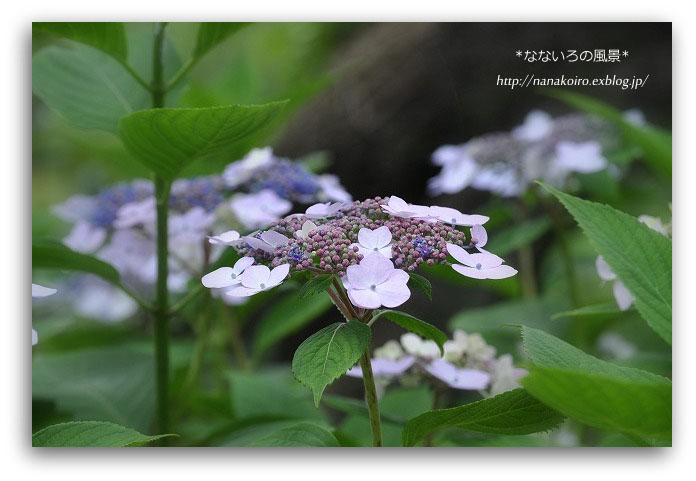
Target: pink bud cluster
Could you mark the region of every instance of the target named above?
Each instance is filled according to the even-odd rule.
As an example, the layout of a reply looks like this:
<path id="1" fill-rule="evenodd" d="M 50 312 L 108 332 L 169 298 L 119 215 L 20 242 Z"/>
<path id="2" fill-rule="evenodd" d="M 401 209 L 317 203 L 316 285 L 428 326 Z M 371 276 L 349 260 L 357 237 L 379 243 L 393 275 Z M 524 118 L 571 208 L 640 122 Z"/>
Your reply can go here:
<path id="1" fill-rule="evenodd" d="M 384 212 L 381 206 L 387 203 L 387 199 L 376 197 L 362 201 L 356 201 L 347 205 L 331 219 L 310 219 L 318 226 L 304 238 L 296 234 L 309 218 L 303 215 L 289 217 L 272 223 L 269 229 L 289 237 L 289 241 L 276 249 L 273 255 L 250 247 L 246 244 L 242 244 L 239 249 L 241 254 L 254 257 L 258 262 L 267 262 L 274 266 L 288 263 L 296 270 L 316 269 L 343 275 L 347 267 L 358 264 L 364 256 L 358 253 L 358 247 L 350 245 L 358 242 L 358 233 L 361 228 L 376 229 L 382 226 L 387 226 L 392 235 L 392 260 L 395 267 L 408 271 L 413 271 L 423 263 L 430 265 L 447 263 L 447 242 L 460 246 L 468 246 L 465 233 L 453 226 L 439 221 L 394 217 Z"/>

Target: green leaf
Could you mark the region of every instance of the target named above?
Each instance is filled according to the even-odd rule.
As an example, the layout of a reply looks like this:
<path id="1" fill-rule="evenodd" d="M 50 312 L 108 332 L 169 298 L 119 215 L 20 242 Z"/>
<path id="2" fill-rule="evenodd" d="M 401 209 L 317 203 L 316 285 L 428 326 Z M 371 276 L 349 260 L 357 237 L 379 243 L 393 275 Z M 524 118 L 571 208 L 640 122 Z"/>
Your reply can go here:
<path id="1" fill-rule="evenodd" d="M 249 444 L 249 446 L 260 447 L 340 447 L 339 443 L 332 433 L 318 426 L 308 423 L 301 423 L 293 426 L 286 427 L 262 437 Z"/>
<path id="2" fill-rule="evenodd" d="M 409 271 L 409 281 L 416 289 L 420 290 L 425 293 L 429 300 L 432 300 L 432 285 L 428 279 L 418 274 Z"/>
<path id="3" fill-rule="evenodd" d="M 434 326 L 428 323 L 401 311 L 391 310 L 379 310 L 373 315 L 373 319 L 377 318 L 383 315 L 401 327 L 422 337 L 436 342 L 442 354 L 444 355 L 444 344 L 448 339 L 446 334 Z"/>
<path id="4" fill-rule="evenodd" d="M 79 128 L 88 129 L 99 129 L 113 132 L 117 131 L 118 121 L 121 117 L 150 105 L 150 96 L 148 91 L 131 76 L 116 59 L 98 50 L 79 44 L 74 44 L 74 48 L 69 49 L 52 46 L 43 49 L 34 55 L 32 61 L 32 82 L 33 92 L 50 108 Z"/>
<path id="5" fill-rule="evenodd" d="M 111 423 L 98 421 L 82 421 L 57 424 L 49 426 L 37 432 L 32 435 L 32 447 L 115 447 L 140 446 L 161 438 L 175 436 L 174 434 L 165 434 L 153 436 L 145 435 L 135 430 Z"/>
<path id="6" fill-rule="evenodd" d="M 523 389 L 517 389 L 499 394 L 494 397 L 452 408 L 430 411 L 420 415 L 408 421 L 403 432 L 403 446 L 413 446 L 428 434 L 440 429 L 453 427 L 483 433 L 524 435 L 554 429 L 564 420 L 564 416 L 554 410 L 533 397 Z"/>
<path id="7" fill-rule="evenodd" d="M 116 285 L 120 285 L 120 276 L 117 270 L 109 264 L 94 257 L 76 252 L 57 242 L 48 240 L 40 240 L 33 243 L 32 248 L 32 268 L 41 269 L 57 269 L 69 271 L 79 271 L 94 274 Z"/>
<path id="8" fill-rule="evenodd" d="M 315 408 L 311 393 L 294 379 L 287 366 L 283 364 L 280 368 L 259 370 L 252 372 L 230 372 L 228 376 L 233 411 L 236 419 L 244 419 L 262 416 L 279 416 L 284 419 L 303 420 L 310 420 L 314 422 L 323 422 L 325 418 L 323 413 Z"/>
<path id="9" fill-rule="evenodd" d="M 628 311 L 623 311 L 619 309 L 615 302 L 607 302 L 586 306 L 576 309 L 557 313 L 552 316 L 552 320 L 563 319 L 575 319 L 584 321 L 591 320 L 610 319 L 623 316 Z"/>
<path id="10" fill-rule="evenodd" d="M 329 325 L 311 336 L 302 343 L 295 352 L 292 363 L 292 373 L 298 381 L 311 389 L 314 394 L 315 405 L 318 407 L 324 389 L 336 379 L 346 373 L 358 360 L 368 348 L 371 337 L 371 330 L 367 325 L 356 320 L 352 320 L 348 322 L 340 322 Z"/>
<path id="11" fill-rule="evenodd" d="M 130 114 L 119 121 L 119 133 L 127 149 L 149 169 L 166 180 L 171 181 L 175 179 L 180 171 L 196 159 L 225 151 L 236 142 L 269 123 L 283 108 L 286 102 L 276 102 L 262 105 L 237 105 L 221 107 L 176 109 L 171 108 L 143 110 Z"/>
<path id="12" fill-rule="evenodd" d="M 598 251 L 636 299 L 635 304 L 640 314 L 661 337 L 671 344 L 672 318 L 672 247 L 671 240 L 650 228 L 635 218 L 606 205 L 591 202 L 566 194 L 546 185 L 541 184 L 558 198 L 577 221 L 594 247 Z"/>
<path id="13" fill-rule="evenodd" d="M 155 407 L 153 378 L 154 361 L 152 355 L 145 350 L 131 345 L 125 346 L 91 348 L 65 352 L 34 352 L 32 360 L 32 394 L 34 398 L 55 400 L 59 410 L 71 413 L 77 420 L 103 420 L 140 430 L 148 430 L 151 425 Z"/>
<path id="14" fill-rule="evenodd" d="M 271 346 L 304 327 L 309 323 L 331 307 L 331 300 L 326 296 L 315 296 L 300 302 L 295 294 L 291 294 L 273 305 L 260 321 L 259 326 L 254 338 L 252 351 L 254 359 L 259 359 Z"/>
<path id="15" fill-rule="evenodd" d="M 550 229 L 550 222 L 548 218 L 541 218 L 524 221 L 500 232 L 496 232 L 486 247 L 487 250 L 501 256 L 503 256 L 535 241 Z"/>
<path id="16" fill-rule="evenodd" d="M 529 375 L 522 379 L 522 384 L 534 396 L 565 415 L 592 426 L 663 439 L 671 437 L 671 406 L 672 402 L 671 383 L 667 378 L 637 369 L 618 366 L 591 356 L 557 338 L 537 329 L 522 327 L 522 334 L 525 348 L 532 363 Z"/>
<path id="17" fill-rule="evenodd" d="M 194 59 L 198 59 L 207 53 L 211 49 L 223 41 L 230 36 L 249 24 L 248 22 L 202 22 L 199 27 L 196 44 L 193 54 Z"/>
<path id="18" fill-rule="evenodd" d="M 120 61 L 126 61 L 128 50 L 125 27 L 122 22 L 37 22 L 33 24 L 33 30 L 40 32 L 62 37 L 84 44 L 102 51 L 110 55 Z"/>
<path id="19" fill-rule="evenodd" d="M 301 287 L 297 295 L 298 300 L 313 296 L 322 292 L 332 285 L 334 278 L 333 274 L 320 274 L 312 277 Z"/>
<path id="20" fill-rule="evenodd" d="M 597 99 L 574 92 L 562 90 L 552 90 L 551 95 L 569 104 L 587 112 L 604 118 L 616 124 L 621 131 L 626 141 L 640 148 L 647 163 L 660 173 L 670 177 L 672 172 L 672 138 L 669 132 L 651 125 L 640 126 L 632 124 L 625 119 L 621 111 Z"/>

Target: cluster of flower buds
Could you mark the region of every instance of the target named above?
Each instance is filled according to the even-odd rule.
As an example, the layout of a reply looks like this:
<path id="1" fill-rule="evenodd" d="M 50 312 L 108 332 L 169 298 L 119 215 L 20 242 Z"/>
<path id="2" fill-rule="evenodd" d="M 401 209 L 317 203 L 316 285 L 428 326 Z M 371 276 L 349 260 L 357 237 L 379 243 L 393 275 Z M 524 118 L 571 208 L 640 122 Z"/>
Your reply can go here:
<path id="1" fill-rule="evenodd" d="M 324 200 L 352 200 L 335 176 L 312 174 L 301 163 L 274 156 L 270 148 L 252 150 L 245 158 L 228 165 L 223 174 L 176 180 L 172 185 L 169 198 L 169 239 L 170 253 L 168 286 L 174 292 L 182 291 L 191 277 L 197 275 L 222 252 L 222 247 L 208 246 L 206 238 L 217 228 L 238 228 L 246 231 L 264 227 L 291 211 L 294 202 L 309 203 Z M 156 277 L 156 209 L 153 184 L 146 180 L 136 180 L 129 183 L 118 184 L 94 196 L 76 195 L 54 208 L 54 212 L 61 218 L 73 224 L 71 232 L 62 241 L 74 251 L 91 254 L 115 266 L 128 286 L 146 294 L 152 290 Z M 138 306 L 129 298 L 121 296 L 119 291 L 90 277 L 73 284 L 83 290 L 75 295 L 74 307 L 79 314 L 106 321 L 130 317 Z M 86 299 L 87 293 L 91 299 L 113 300 L 113 302 L 92 302 Z M 103 306 L 115 306 L 108 313 Z"/>
<path id="2" fill-rule="evenodd" d="M 505 197 L 522 196 L 532 180 L 538 179 L 560 188 L 566 183 L 571 173 L 593 173 L 610 167 L 606 157 L 607 153 L 619 146 L 616 128 L 611 123 L 590 115 L 574 114 L 553 118 L 545 112 L 536 110 L 529 113 L 522 124 L 507 132 L 490 133 L 474 138 L 463 144 L 442 146 L 432 154 L 432 163 L 443 168 L 438 175 L 429 180 L 429 192 L 433 195 L 457 193 L 469 186 Z M 628 112 L 626 118 L 632 122 L 640 122 L 635 112 Z"/>
<path id="3" fill-rule="evenodd" d="M 518 380 L 526 374 L 526 370 L 514 366 L 511 354 L 506 354 L 496 357 L 496 349 L 492 346 L 488 345 L 480 334 L 469 334 L 457 329 L 451 339 L 444 344 L 444 357 L 435 342 L 431 340 L 424 340 L 412 333 L 406 333 L 401 336 L 400 341 L 391 340 L 375 350 L 371 362 L 373 374 L 383 387 L 396 379 L 407 385 L 426 379 L 435 384 L 461 390 L 473 390 L 484 391 L 491 396 L 519 387 Z M 346 373 L 353 377 L 362 377 L 362 370 L 358 364 Z"/>
<path id="4" fill-rule="evenodd" d="M 276 269 L 282 268 L 286 274 L 291 270 L 334 274 L 340 277 L 352 304 L 361 308 L 396 307 L 409 299 L 411 293 L 406 285 L 409 279 L 408 274 L 421 265 L 450 264 L 447 258 L 448 252 L 458 263 L 451 264 L 455 271 L 468 277 L 480 279 L 501 279 L 515 275 L 517 271 L 511 267 L 503 264 L 503 259 L 483 249 L 487 241 L 487 234 L 482 225 L 489 220 L 485 216 L 464 214 L 453 208 L 409 204 L 397 196 L 377 198 L 347 204 L 337 203 L 314 204 L 307 209 L 304 214 L 294 214 L 271 224 L 270 229 L 241 237 L 238 232 L 228 232 L 209 239 L 212 244 L 233 246 L 252 263 L 266 264 Z M 247 271 L 237 270 L 231 279 L 227 268 L 221 268 L 205 277 L 202 281 L 207 287 L 226 290 L 226 295 L 239 297 L 241 290 L 232 288 L 239 282 L 249 288 L 260 283 L 250 277 L 246 284 Z M 469 238 L 460 228 L 469 227 Z"/>

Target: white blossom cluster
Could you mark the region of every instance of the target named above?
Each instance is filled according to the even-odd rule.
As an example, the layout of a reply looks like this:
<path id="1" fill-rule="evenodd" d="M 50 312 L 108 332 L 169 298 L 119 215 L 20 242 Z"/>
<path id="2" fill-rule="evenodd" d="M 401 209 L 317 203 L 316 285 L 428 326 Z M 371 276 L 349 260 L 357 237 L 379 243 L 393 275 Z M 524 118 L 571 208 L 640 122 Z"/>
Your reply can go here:
<path id="1" fill-rule="evenodd" d="M 572 173 L 591 173 L 609 168 L 611 174 L 616 174 L 616 168 L 607 159 L 607 152 L 617 147 L 618 137 L 616 130 L 609 122 L 589 115 L 573 114 L 554 118 L 545 112 L 536 109 L 527 115 L 523 123 L 510 131 L 485 134 L 458 145 L 445 145 L 438 148 L 432 155 L 433 164 L 442 168 L 439 174 L 429 180 L 428 189 L 431 195 L 458 193 L 468 187 L 489 191 L 503 197 L 514 197 L 523 195 L 533 180 L 541 180 L 555 187 L 564 188 Z M 642 117 L 634 111 L 628 111 L 625 116 L 628 121 L 636 123 L 643 122 Z"/>
<path id="2" fill-rule="evenodd" d="M 503 392 L 519 387 L 518 380 L 527 374 L 526 370 L 514 366 L 512 355 L 506 354 L 496 357 L 496 348 L 488 345 L 480 334 L 476 333 L 469 334 L 461 330 L 455 330 L 453 338 L 444 343 L 444 357 L 435 342 L 431 340 L 424 340 L 412 333 L 406 333 L 401 336 L 400 341 L 391 340 L 375 350 L 371 361 L 373 373 L 382 390 L 392 381 L 397 380 L 403 383 L 418 382 L 425 379 L 453 389 L 482 391 L 486 396 L 494 396 Z M 358 364 L 346 373 L 353 377 L 362 377 L 362 370 Z"/>

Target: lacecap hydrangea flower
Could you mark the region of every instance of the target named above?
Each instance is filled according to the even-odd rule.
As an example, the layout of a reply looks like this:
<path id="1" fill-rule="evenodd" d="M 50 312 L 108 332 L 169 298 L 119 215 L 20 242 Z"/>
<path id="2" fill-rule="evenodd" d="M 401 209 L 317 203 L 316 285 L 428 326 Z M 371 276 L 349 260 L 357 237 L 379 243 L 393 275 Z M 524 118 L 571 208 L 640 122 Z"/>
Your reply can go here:
<path id="1" fill-rule="evenodd" d="M 380 307 L 395 307 L 404 303 L 410 296 L 408 272 L 412 272 L 422 264 L 431 265 L 439 264 L 450 265 L 460 274 L 479 279 L 498 279 L 514 275 L 517 271 L 511 267 L 502 265 L 503 259 L 480 248 L 487 242 L 487 235 L 482 225 L 489 219 L 485 216 L 464 214 L 455 209 L 436 206 L 425 206 L 410 204 L 395 196 L 387 198 L 376 198 L 344 204 L 319 204 L 312 206 L 303 214 L 293 214 L 272 223 L 269 229 L 245 236 L 233 246 L 242 255 L 252 259 L 255 263 L 275 268 L 288 265 L 288 272 L 331 273 L 339 277 L 351 303 L 360 309 L 374 309 Z M 447 258 L 448 253 L 464 265 L 450 263 Z M 242 275 L 242 280 L 248 275 L 246 270 Z"/>
<path id="2" fill-rule="evenodd" d="M 242 159 L 229 165 L 222 174 L 177 180 L 172 184 L 169 200 L 169 244 L 170 250 L 168 287 L 174 292 L 182 292 L 192 276 L 198 276 L 207 265 L 216 260 L 224 248 L 240 240 L 239 230 L 246 231 L 262 228 L 291 211 L 294 202 L 308 203 L 352 200 L 335 176 L 313 174 L 301 163 L 274 156 L 270 148 L 253 150 Z M 71 232 L 63 239 L 65 245 L 78 252 L 89 254 L 112 264 L 118 269 L 126 285 L 147 296 L 152 291 L 156 277 L 156 209 L 152 181 L 138 179 L 131 182 L 118 184 L 92 196 L 78 195 L 55 207 L 53 213 L 73 225 Z M 123 299 L 118 290 L 109 289 L 100 284 L 89 290 L 90 298 L 105 300 L 98 304 L 77 293 L 75 308 L 102 320 L 111 320 L 121 315 L 130 316 L 138 307 L 130 298 Z M 221 227 L 236 228 L 236 238 L 231 234 L 211 235 Z M 86 297 L 89 278 L 74 285 L 82 285 Z M 109 291 L 120 297 L 107 302 Z"/>
<path id="3" fill-rule="evenodd" d="M 406 333 L 401 336 L 400 341 L 391 340 L 381 347 L 374 350 L 371 363 L 374 377 L 379 379 L 382 386 L 397 380 L 406 383 L 412 383 L 414 379 L 426 379 L 433 383 L 455 389 L 485 391 L 489 397 L 519 387 L 519 379 L 527 374 L 526 370 L 515 367 L 509 353 L 496 358 L 496 349 L 486 343 L 481 334 L 469 334 L 460 330 L 456 330 L 452 339 L 445 343 L 445 353 L 443 357 L 437 344 L 431 340 L 424 340 L 412 333 Z M 357 364 L 346 373 L 353 377 L 362 377 L 362 369 Z"/>
<path id="4" fill-rule="evenodd" d="M 441 146 L 432 155 L 433 164 L 443 168 L 438 175 L 429 180 L 428 189 L 431 195 L 454 194 L 468 187 L 489 191 L 504 197 L 522 196 L 532 180 L 540 179 L 549 184 L 560 188 L 564 186 L 572 173 L 592 173 L 608 168 L 607 153 L 618 146 L 618 135 L 613 124 L 593 116 L 581 114 L 571 114 L 554 118 L 542 111 L 536 110 L 529 113 L 522 124 L 507 132 L 490 133 L 474 138 L 463 144 Z"/>

